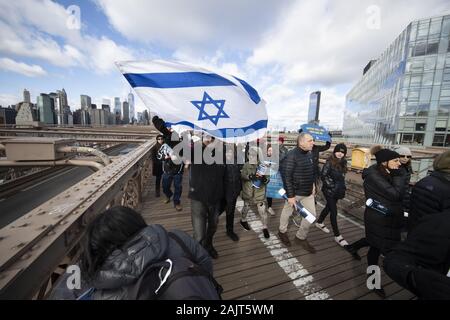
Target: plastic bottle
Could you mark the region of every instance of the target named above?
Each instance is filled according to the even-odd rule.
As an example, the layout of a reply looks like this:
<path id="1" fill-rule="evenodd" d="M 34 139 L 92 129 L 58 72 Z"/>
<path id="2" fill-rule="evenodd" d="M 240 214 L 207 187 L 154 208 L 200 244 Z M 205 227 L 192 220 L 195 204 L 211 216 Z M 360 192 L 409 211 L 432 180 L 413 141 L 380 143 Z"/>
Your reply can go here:
<path id="1" fill-rule="evenodd" d="M 381 204 L 380 202 L 371 198 L 368 198 L 366 202 L 366 206 L 375 210 L 385 215 L 388 215 L 389 213 L 389 209 Z"/>
<path id="2" fill-rule="evenodd" d="M 301 201 L 296 201 L 295 208 L 295 212 L 300 215 L 304 218 L 310 223 L 313 224 L 316 219 L 316 217 L 303 206 L 300 202 Z M 278 192 L 287 202 L 288 199 L 285 189 L 283 188 L 281 188 Z"/>

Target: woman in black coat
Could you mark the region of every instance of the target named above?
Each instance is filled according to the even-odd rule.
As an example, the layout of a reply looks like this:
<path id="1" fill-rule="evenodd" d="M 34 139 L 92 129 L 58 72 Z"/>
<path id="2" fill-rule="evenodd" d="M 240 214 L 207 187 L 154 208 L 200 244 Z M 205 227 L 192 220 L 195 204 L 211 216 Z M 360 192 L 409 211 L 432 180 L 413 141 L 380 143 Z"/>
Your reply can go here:
<path id="1" fill-rule="evenodd" d="M 392 248 L 400 242 L 401 225 L 403 214 L 403 209 L 402 198 L 404 193 L 406 176 L 403 171 L 399 170 L 400 164 L 398 152 L 387 149 L 383 149 L 380 145 L 372 148 L 371 153 L 375 155 L 377 163 L 364 170 L 362 175 L 364 182 L 363 184 L 366 200 L 371 199 L 388 209 L 385 213 L 380 212 L 372 207 L 366 206 L 364 217 L 365 229 L 366 237 L 347 247 L 350 252 L 354 253 L 361 248 L 368 245 L 369 247 L 367 258 L 369 266 L 378 265 L 380 253 L 386 255 Z M 384 298 L 385 294 L 383 289 L 375 289 L 376 293 Z"/>
<path id="2" fill-rule="evenodd" d="M 330 219 L 334 234 L 334 240 L 341 246 L 345 246 L 349 244 L 344 240 L 339 231 L 337 223 L 337 201 L 344 198 L 346 189 L 345 182 L 345 175 L 347 171 L 347 162 L 345 158 L 347 151 L 345 144 L 337 144 L 334 149 L 333 153 L 327 160 L 322 169 L 321 178 L 323 183 L 322 186 L 322 191 L 326 200 L 326 206 L 322 211 L 316 223 L 316 227 L 329 234 L 329 229 L 322 223 L 330 212 Z"/>
<path id="3" fill-rule="evenodd" d="M 157 135 L 156 140 L 156 144 L 152 147 L 151 151 L 152 167 L 152 174 L 155 178 L 155 195 L 156 197 L 160 197 L 160 191 L 161 179 L 163 172 L 163 165 L 162 160 L 158 159 L 157 154 L 159 150 L 164 143 L 164 139 L 163 135 Z"/>

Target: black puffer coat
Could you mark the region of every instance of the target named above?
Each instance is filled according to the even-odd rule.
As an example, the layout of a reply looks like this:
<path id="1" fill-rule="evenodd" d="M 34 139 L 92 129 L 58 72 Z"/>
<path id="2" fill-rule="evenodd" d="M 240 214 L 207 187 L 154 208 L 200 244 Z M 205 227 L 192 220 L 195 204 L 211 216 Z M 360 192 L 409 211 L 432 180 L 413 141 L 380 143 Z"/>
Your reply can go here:
<path id="1" fill-rule="evenodd" d="M 282 164 L 281 173 L 283 182 L 288 198 L 292 198 L 296 195 L 303 196 L 311 196 L 313 189 L 313 185 L 315 180 L 314 175 L 314 166 L 312 152 L 307 152 L 298 147 L 296 147 L 288 152 L 288 153 Z"/>
<path id="2" fill-rule="evenodd" d="M 331 161 L 332 160 L 328 159 L 322 169 L 321 175 L 322 183 L 323 181 L 322 187 L 322 191 L 326 196 L 337 199 L 341 199 L 345 197 L 346 188 L 345 181 L 345 172 L 339 170 L 335 168 L 331 165 Z M 347 161 L 343 158 L 343 166 L 346 167 Z"/>
<path id="3" fill-rule="evenodd" d="M 416 183 L 412 190 L 411 199 L 411 208 L 408 220 L 408 230 L 411 231 L 417 224 L 419 219 L 427 215 L 442 212 L 450 209 L 450 174 L 440 171 L 434 171 L 428 176 Z"/>
<path id="4" fill-rule="evenodd" d="M 366 238 L 371 246 L 380 249 L 382 253 L 387 252 L 400 241 L 401 223 L 403 215 L 402 198 L 405 186 L 405 182 L 406 176 L 399 170 L 392 171 L 391 175 L 384 175 L 380 170 L 376 164 L 364 170 L 362 174 L 364 190 L 366 199 L 372 198 L 388 208 L 389 214 L 385 215 L 373 209 L 366 207 L 364 217 Z"/>
<path id="5" fill-rule="evenodd" d="M 231 202 L 238 197 L 242 189 L 241 174 L 241 170 L 244 165 L 236 164 L 226 164 L 225 167 L 225 176 L 224 183 L 225 197 L 227 202 Z"/>
<path id="6" fill-rule="evenodd" d="M 450 279 L 447 275 L 450 267 L 450 211 L 440 213 L 436 213 L 432 215 L 427 215 L 423 217 L 417 227 L 409 233 L 406 241 L 396 246 L 392 252 L 386 256 L 384 263 L 384 267 L 387 274 L 399 284 L 416 294 L 420 299 L 450 299 Z"/>
<path id="7" fill-rule="evenodd" d="M 97 274 L 91 285 L 97 289 L 94 294 L 94 299 L 103 300 L 125 300 L 129 298 L 130 291 L 135 283 L 146 268 L 165 259 L 185 256 L 183 249 L 173 239 L 169 237 L 167 231 L 160 225 L 149 225 L 132 238 L 120 249 L 113 251 L 104 263 Z M 211 259 L 208 254 L 199 243 L 182 231 L 174 230 L 172 232 L 178 236 L 186 245 L 191 252 L 194 258 L 196 263 L 212 274 L 213 267 Z"/>

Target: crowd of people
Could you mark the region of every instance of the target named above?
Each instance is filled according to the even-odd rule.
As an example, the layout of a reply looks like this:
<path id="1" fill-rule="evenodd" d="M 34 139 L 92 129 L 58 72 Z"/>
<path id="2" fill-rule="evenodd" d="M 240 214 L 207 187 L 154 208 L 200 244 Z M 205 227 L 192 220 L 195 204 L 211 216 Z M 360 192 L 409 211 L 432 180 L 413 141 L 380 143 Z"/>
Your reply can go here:
<path id="1" fill-rule="evenodd" d="M 317 146 L 310 134 L 303 132 L 298 135 L 296 147 L 288 151 L 281 137 L 278 141 L 279 156 L 277 165 L 287 197 L 279 218 L 279 225 L 276 235 L 285 246 L 292 247 L 292 241 L 313 255 L 318 251 L 307 239 L 311 224 L 306 218 L 299 221 L 294 239 L 290 239 L 287 231 L 298 202 L 317 219 L 313 225 L 325 233 L 330 233 L 324 222 L 329 215 L 335 242 L 357 259 L 362 259 L 358 250 L 368 246 L 367 261 L 368 266 L 380 265 L 380 256 L 384 257 L 384 269 L 391 278 L 423 299 L 450 299 L 450 151 L 444 152 L 434 160 L 434 171 L 411 187 L 411 152 L 406 146 L 392 150 L 378 146 L 371 149 L 377 163 L 362 171 L 365 199 L 380 206 L 367 205 L 364 214 L 365 237 L 351 244 L 346 241 L 338 226 L 338 201 L 346 196 L 347 148 L 343 143 L 337 144 L 323 166 L 319 169 L 319 153 L 330 148 L 331 142 Z M 164 282 L 163 276 L 147 271 L 151 267 L 164 268 L 163 264 L 175 261 L 179 266 L 181 257 L 190 258 L 211 285 L 203 294 L 194 291 L 188 296 L 199 297 L 220 298 L 220 287 L 213 278 L 212 259 L 218 259 L 220 254 L 214 247 L 214 239 L 220 214 L 226 213 L 226 233 L 232 241 L 239 241 L 234 219 L 238 197 L 244 200 L 238 226 L 251 231 L 247 216 L 252 206 L 261 218 L 263 238 L 270 238 L 268 220 L 277 214 L 272 208 L 272 198 L 266 196 L 270 175 L 261 173 L 260 168 L 267 156 L 271 158 L 273 146 L 261 143 L 254 146 L 245 146 L 244 159 L 239 159 L 238 145 L 224 151 L 224 162 L 195 161 L 192 154 L 177 155 L 184 160 L 178 164 L 169 153 L 160 151 L 167 145 L 173 148 L 184 141 L 174 137 L 174 132 L 165 126 L 163 119 L 153 117 L 155 128 L 161 132 L 152 151 L 155 196 L 160 197 L 161 182 L 166 204 L 172 202 L 176 211 L 183 211 L 181 202 L 183 171 L 189 169 L 189 194 L 193 232 L 193 238 L 180 231 L 168 231 L 158 225 L 147 225 L 139 214 L 130 209 L 121 207 L 112 209 L 97 217 L 89 226 L 81 266 L 92 286 L 97 289 L 91 297 L 120 299 L 135 298 L 153 298 Z M 200 148 L 204 154 L 215 157 L 214 137 L 203 135 L 199 140 L 189 142 L 192 148 Z M 316 195 L 321 188 L 326 204 L 320 214 L 316 214 Z M 135 282 L 144 279 L 154 284 L 146 291 L 136 290 Z M 385 298 L 384 288 L 375 288 L 374 292 Z"/>

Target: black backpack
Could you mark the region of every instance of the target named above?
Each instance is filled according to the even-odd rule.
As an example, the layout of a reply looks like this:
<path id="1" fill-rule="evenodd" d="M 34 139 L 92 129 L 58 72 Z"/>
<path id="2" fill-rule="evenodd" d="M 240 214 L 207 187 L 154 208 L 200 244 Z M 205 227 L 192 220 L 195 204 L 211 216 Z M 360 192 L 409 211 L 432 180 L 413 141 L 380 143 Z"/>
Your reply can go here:
<path id="1" fill-rule="evenodd" d="M 145 270 L 138 280 L 129 291 L 128 299 L 137 300 L 221 300 L 221 295 L 223 289 L 210 273 L 194 262 L 195 260 L 190 251 L 181 239 L 176 235 L 169 232 L 169 236 L 178 243 L 183 250 L 186 256 L 182 256 L 170 259 L 154 264 Z"/>

